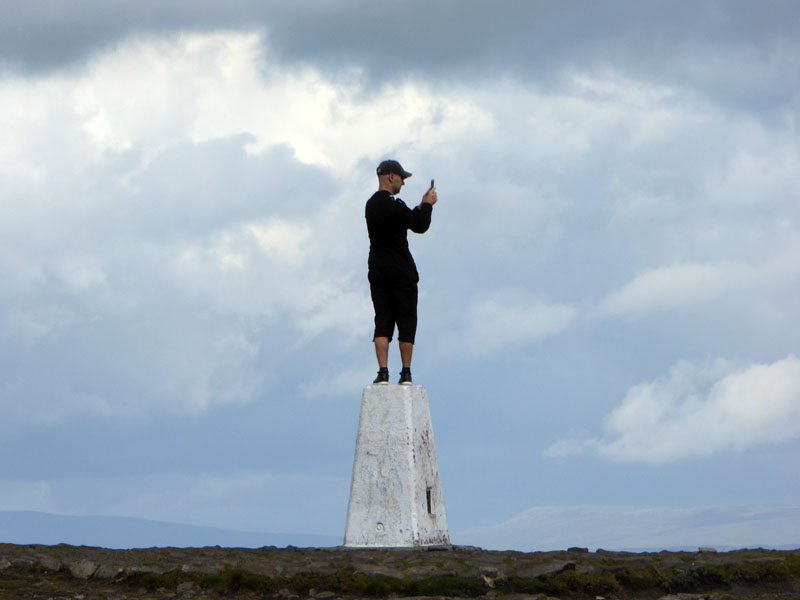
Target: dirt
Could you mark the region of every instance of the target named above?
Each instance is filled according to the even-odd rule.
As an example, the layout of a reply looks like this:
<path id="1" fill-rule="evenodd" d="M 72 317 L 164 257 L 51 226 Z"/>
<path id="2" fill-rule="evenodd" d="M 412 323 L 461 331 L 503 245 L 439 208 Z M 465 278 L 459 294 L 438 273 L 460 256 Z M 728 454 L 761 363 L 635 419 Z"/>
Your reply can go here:
<path id="1" fill-rule="evenodd" d="M 235 599 L 322 600 L 365 598 L 475 598 L 519 600 L 575 599 L 634 600 L 729 600 L 751 598 L 800 599 L 800 551 L 741 550 L 732 552 L 665 552 L 657 553 L 591 552 L 578 548 L 554 552 L 500 552 L 460 546 L 379 549 L 329 548 L 157 548 L 121 550 L 87 547 L 0 544 L 0 600 L 146 600 L 231 598 Z"/>

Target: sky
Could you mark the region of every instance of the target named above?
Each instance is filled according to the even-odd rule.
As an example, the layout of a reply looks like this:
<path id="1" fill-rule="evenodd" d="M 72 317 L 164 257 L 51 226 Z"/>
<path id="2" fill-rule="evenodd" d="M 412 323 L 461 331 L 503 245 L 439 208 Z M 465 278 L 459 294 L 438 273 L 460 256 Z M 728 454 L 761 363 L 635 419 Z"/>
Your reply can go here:
<path id="1" fill-rule="evenodd" d="M 375 374 L 364 204 L 377 187 L 375 166 L 392 157 L 414 174 L 399 195 L 413 207 L 435 177 L 439 197 L 428 233 L 408 237 L 422 280 L 413 378 L 428 391 L 450 532 L 454 542 L 526 549 L 561 543 L 546 526 L 556 513 L 575 546 L 589 524 L 625 518 L 625 511 L 679 511 L 695 520 L 661 538 L 640 518 L 637 542 L 663 547 L 696 543 L 697 515 L 718 514 L 737 531 L 736 544 L 800 545 L 800 136 L 800 5 L 793 1 L 640 1 L 578 2 L 441 0 L 388 3 L 345 0 L 306 2 L 145 0 L 112 4 L 99 0 L 0 2 L 0 365 L 0 510 L 126 517 L 248 531 L 343 536 L 361 394 Z M 769 542 L 747 506 L 783 517 Z M 393 380 L 401 365 L 394 343 L 389 362 Z M 587 537 L 602 547 L 604 525 Z"/>

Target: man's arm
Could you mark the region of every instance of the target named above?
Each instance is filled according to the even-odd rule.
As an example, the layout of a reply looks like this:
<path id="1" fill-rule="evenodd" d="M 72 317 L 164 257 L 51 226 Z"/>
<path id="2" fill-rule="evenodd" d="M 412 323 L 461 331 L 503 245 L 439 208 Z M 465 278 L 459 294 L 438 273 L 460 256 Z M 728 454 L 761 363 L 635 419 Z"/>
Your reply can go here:
<path id="1" fill-rule="evenodd" d="M 431 222 L 432 207 L 438 200 L 435 187 L 431 187 L 423 197 L 421 203 L 413 209 L 409 209 L 404 204 L 400 205 L 403 209 L 403 218 L 407 228 L 414 232 L 419 234 L 424 233 L 428 230 Z"/>
<path id="2" fill-rule="evenodd" d="M 416 233 L 421 234 L 427 231 L 431 222 L 432 204 L 423 202 L 413 209 L 408 211 L 410 218 L 407 218 L 406 222 L 407 228 Z"/>
<path id="3" fill-rule="evenodd" d="M 438 200 L 436 189 L 433 184 L 433 180 L 431 180 L 432 185 L 425 194 L 422 199 L 422 203 L 427 203 L 431 205 L 435 205 Z"/>

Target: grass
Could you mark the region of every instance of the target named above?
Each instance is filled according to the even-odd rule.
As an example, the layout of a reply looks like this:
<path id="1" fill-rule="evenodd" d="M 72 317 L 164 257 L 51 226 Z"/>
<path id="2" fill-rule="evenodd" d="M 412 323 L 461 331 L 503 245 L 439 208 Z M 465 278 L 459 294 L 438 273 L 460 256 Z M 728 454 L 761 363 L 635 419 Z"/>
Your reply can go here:
<path id="1" fill-rule="evenodd" d="M 705 565 L 693 570 L 660 569 L 655 565 L 623 567 L 599 572 L 583 572 L 572 570 L 531 578 L 510 577 L 494 581 L 497 594 L 525 593 L 572 598 L 594 598 L 598 596 L 631 597 L 653 594 L 698 593 L 727 590 L 734 586 L 744 586 L 750 589 L 776 589 L 780 587 L 793 587 L 800 583 L 800 556 L 776 561 L 752 561 L 729 564 Z M 285 588 L 299 595 L 308 595 L 311 589 L 328 590 L 341 595 L 369 597 L 416 596 L 480 597 L 489 590 L 481 577 L 433 576 L 419 579 L 385 577 L 360 573 L 351 568 L 341 568 L 334 574 L 305 572 L 286 577 L 270 577 L 236 569 L 229 568 L 217 575 L 187 573 L 177 570 L 162 574 L 143 574 L 127 578 L 126 582 L 134 586 L 143 586 L 151 591 L 161 588 L 174 589 L 181 583 L 191 581 L 204 589 L 227 595 L 246 591 L 269 595 Z"/>
<path id="2" fill-rule="evenodd" d="M 529 578 L 513 576 L 513 562 L 503 559 L 505 576 L 494 579 L 494 591 L 499 597 L 516 593 L 539 594 L 573 600 L 593 599 L 599 596 L 623 599 L 657 598 L 666 594 L 726 592 L 739 596 L 748 594 L 754 600 L 780 595 L 783 600 L 800 600 L 800 554 L 762 552 L 708 558 L 694 566 L 683 560 L 693 555 L 670 556 L 668 561 L 654 555 L 649 562 L 632 562 L 620 557 L 610 557 L 602 561 L 592 556 L 560 572 Z M 491 590 L 481 576 L 443 575 L 413 578 L 403 572 L 411 567 L 444 562 L 437 561 L 413 560 L 410 556 L 403 559 L 398 577 L 363 573 L 350 566 L 343 566 L 335 571 L 317 572 L 311 570 L 287 576 L 262 575 L 228 565 L 218 574 L 187 572 L 177 569 L 163 573 L 146 573 L 130 574 L 114 581 L 113 585 L 130 589 L 145 588 L 149 593 L 176 589 L 180 584 L 190 582 L 206 592 L 233 597 L 265 597 L 285 589 L 302 597 L 308 596 L 312 589 L 330 591 L 342 596 L 379 598 L 386 597 L 428 596 L 474 598 L 483 596 Z M 112 585 L 110 581 L 74 580 L 65 569 L 58 573 L 47 572 L 37 566 L 30 573 L 3 572 L 0 576 L 0 598 L 14 600 L 33 597 L 24 593 L 36 586 L 36 593 L 40 593 L 52 585 L 74 589 L 78 586 L 87 591 L 101 586 Z M 455 561 L 467 565 L 466 560 L 459 557 Z"/>
<path id="3" fill-rule="evenodd" d="M 239 569 L 227 569 L 217 575 L 187 573 L 177 570 L 162 574 L 145 574 L 128 577 L 125 583 L 132 587 L 143 587 L 152 592 L 161 588 L 174 589 L 183 582 L 194 582 L 201 588 L 227 595 L 245 591 L 265 594 L 274 593 L 284 588 L 298 594 L 307 595 L 311 589 L 327 590 L 340 594 L 359 596 L 384 597 L 394 594 L 401 596 L 451 596 L 474 597 L 485 594 L 486 586 L 482 579 L 451 576 L 437 576 L 420 579 L 381 577 L 358 573 L 351 569 L 344 568 L 331 575 L 308 572 L 295 574 L 287 578 L 275 578 L 252 573 Z"/>

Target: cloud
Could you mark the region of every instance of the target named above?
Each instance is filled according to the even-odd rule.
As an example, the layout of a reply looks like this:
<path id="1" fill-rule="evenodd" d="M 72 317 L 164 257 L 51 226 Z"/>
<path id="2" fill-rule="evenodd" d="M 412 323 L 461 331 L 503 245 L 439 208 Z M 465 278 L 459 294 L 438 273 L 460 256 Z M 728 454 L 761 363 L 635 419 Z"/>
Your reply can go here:
<path id="1" fill-rule="evenodd" d="M 173 37 L 141 36 L 125 40 L 112 50 L 96 55 L 79 70 L 34 77 L 9 76 L 0 81 L 0 100 L 14 110 L 0 117 L 6 139 L 20 140 L 21 145 L 1 144 L 3 185 L 21 189 L 39 188 L 95 166 L 126 151 L 144 167 L 171 147 L 188 142 L 196 144 L 242 134 L 249 135 L 248 152 L 258 154 L 274 146 L 287 145 L 301 162 L 323 166 L 344 174 L 363 156 L 378 156 L 393 145 L 388 140 L 399 138 L 420 149 L 433 147 L 457 132 L 476 132 L 491 125 L 487 115 L 455 94 L 445 94 L 400 80 L 365 95 L 365 80 L 355 77 L 340 82 L 313 68 L 289 69 L 281 65 L 262 45 L 263 38 L 256 33 L 221 31 L 210 33 L 182 33 Z"/>
<path id="2" fill-rule="evenodd" d="M 407 77 L 376 87 L 356 71 L 343 78 L 308 64 L 288 66 L 268 38 L 249 29 L 124 37 L 77 68 L 27 77 L 12 73 L 0 80 L 0 101 L 13 109 L 0 117 L 0 191 L 7 200 L 0 209 L 0 338 L 6 363 L 18 365 L 5 384 L 0 401 L 13 406 L 24 392 L 32 410 L 13 412 L 17 417 L 52 423 L 71 415 L 109 414 L 164 406 L 196 414 L 215 406 L 253 402 L 270 382 L 275 357 L 329 333 L 341 348 L 368 334 L 370 308 L 362 271 L 366 239 L 360 215 L 376 157 L 393 150 L 432 166 L 443 191 L 431 234 L 420 243 L 443 253 L 440 274 L 464 281 L 452 259 L 478 247 L 482 257 L 468 267 L 490 271 L 485 284 L 503 290 L 510 276 L 497 274 L 498 259 L 509 273 L 529 269 L 533 254 L 562 240 L 575 210 L 583 210 L 583 191 L 568 188 L 600 147 L 607 156 L 629 157 L 671 140 L 677 123 L 704 124 L 710 109 L 680 87 L 638 79 L 609 67 L 589 75 L 574 67 L 565 72 L 560 89 L 546 90 L 500 73 L 480 90 Z M 475 296 L 473 288 L 454 316 L 473 356 L 486 356 L 508 345 L 519 347 L 562 332 L 577 316 L 571 303 L 547 303 L 529 292 Z M 638 314 L 712 301 L 746 285 L 755 290 L 756 268 L 730 261 L 684 264 L 646 272 L 601 303 L 600 315 Z M 64 379 L 61 386 L 34 376 L 41 364 Z M 709 188 L 724 189 L 727 178 L 710 179 Z M 763 149 L 769 136 L 763 133 L 756 148 Z M 544 182 L 532 194 L 531 180 Z M 787 173 L 789 160 L 774 172 Z"/>
<path id="3" fill-rule="evenodd" d="M 768 294 L 772 299 L 773 311 L 783 304 L 783 297 L 797 289 L 797 270 L 800 265 L 797 252 L 798 242 L 790 233 L 780 248 L 774 255 L 757 264 L 731 261 L 704 263 L 685 263 L 647 269 L 638 274 L 629 282 L 601 300 L 594 312 L 594 317 L 637 317 L 669 311 L 709 309 L 719 310 L 721 306 L 736 305 L 740 306 L 739 315 L 744 310 L 757 310 L 760 304 L 759 299 Z"/>
<path id="4" fill-rule="evenodd" d="M 755 364 L 738 368 L 724 361 L 703 365 L 695 365 L 685 361 L 677 363 L 666 377 L 631 387 L 619 408 L 615 408 L 605 419 L 605 437 L 559 441 L 548 448 L 546 454 L 551 457 L 562 457 L 590 452 L 611 461 L 624 462 L 666 463 L 698 456 L 707 456 L 723 452 L 736 452 L 760 445 L 778 443 L 800 436 L 800 360 L 794 354 L 770 364 Z"/>
<path id="5" fill-rule="evenodd" d="M 722 207 L 739 204 L 751 209 L 762 211 L 770 205 L 782 206 L 800 196 L 800 170 L 796 167 L 800 159 L 800 148 L 789 139 L 768 139 L 763 130 L 755 130 L 751 127 L 747 127 L 750 139 L 749 148 L 740 150 L 731 156 L 728 163 L 719 169 L 709 173 L 705 186 L 704 193 L 715 206 Z"/>
<path id="6" fill-rule="evenodd" d="M 361 197 L 354 204 L 351 190 L 370 178 L 372 167 L 351 172 L 367 156 L 380 156 L 393 135 L 423 151 L 440 141 L 492 125 L 481 110 L 462 99 L 401 82 L 365 96 L 362 81 L 334 82 L 315 69 L 286 70 L 264 53 L 260 36 L 245 31 L 132 37 L 74 70 L 25 78 L 13 74 L 0 80 L 0 100 L 14 109 L 0 117 L 0 191 L 7 200 L 0 209 L 0 355 L 9 371 L 0 390 L 0 403 L 6 410 L 5 424 L 53 424 L 75 416 L 148 414 L 155 409 L 198 414 L 215 406 L 248 403 L 265 394 L 279 358 L 328 333 L 335 333 L 340 348 L 369 331 L 369 299 L 362 271 L 367 246 Z M 48 369 L 48 379 L 35 376 L 40 369 Z"/>
<path id="7" fill-rule="evenodd" d="M 299 385 L 299 389 L 303 395 L 310 398 L 341 397 L 347 397 L 352 400 L 354 393 L 372 381 L 372 373 L 368 368 L 340 366 L 326 368 L 321 375 Z"/>
<path id="8" fill-rule="evenodd" d="M 797 193 L 797 2 L 786 0 L 761 5 L 704 0 L 678 8 L 657 2 L 565 3 L 498 3 L 414 0 L 386 44 L 386 10 L 363 0 L 321 1 L 311 5 L 273 1 L 146 0 L 112 7 L 101 0 L 4 2 L 0 24 L 0 368 L 0 449 L 21 460 L 6 462 L 5 474 L 149 472 L 166 455 L 175 468 L 278 465 L 311 474 L 305 487 L 275 482 L 307 499 L 321 498 L 312 473 L 321 456 L 348 469 L 359 391 L 373 375 L 363 205 L 375 188 L 374 166 L 383 157 L 396 156 L 414 173 L 402 197 L 414 205 L 433 176 L 440 196 L 430 233 L 409 239 L 421 273 L 419 380 L 437 392 L 443 441 L 458 445 L 484 414 L 482 397 L 498 397 L 496 428 L 518 439 L 456 454 L 456 463 L 483 462 L 508 484 L 506 494 L 473 494 L 474 515 L 520 503 L 538 484 L 534 462 L 526 480 L 504 458 L 510 442 L 529 455 L 557 421 L 585 430 L 595 426 L 598 394 L 621 381 L 640 382 L 665 402 L 648 404 L 631 389 L 632 403 L 672 406 L 649 426 L 653 435 L 682 420 L 689 397 L 712 406 L 711 390 L 762 357 L 783 358 L 798 348 L 800 279 Z M 210 523 L 238 494 L 252 498 L 240 510 L 262 520 L 268 483 L 232 483 L 216 502 L 198 477 L 177 473 L 150 480 L 133 477 L 108 484 L 130 490 L 178 486 L 165 496 L 135 496 L 130 506 L 79 482 L 62 493 L 73 508 L 106 506 L 148 518 L 175 499 L 178 510 Z M 591 457 L 549 491 L 555 501 L 582 493 L 607 494 L 626 466 L 608 465 L 610 477 L 601 478 Z M 791 463 L 793 444 L 747 447 L 777 459 L 764 462 L 758 499 L 787 493 L 782 468 Z M 735 356 L 742 366 L 721 363 L 688 367 L 685 387 L 652 377 L 652 365 L 691 356 Z M 612 492 L 649 501 L 654 493 L 697 498 L 663 469 L 657 490 L 630 483 Z M 634 435 L 624 423 L 574 442 L 583 457 Z M 563 403 L 533 403 L 513 375 L 534 359 L 540 397 L 562 397 Z M 726 495 L 740 479 L 735 460 L 718 470 L 722 485 L 701 493 Z M 577 489 L 592 474 L 605 480 L 586 492 Z M 693 457 L 703 450 L 683 428 Z M 696 461 L 695 469 L 717 469 L 718 461 Z"/>
<path id="9" fill-rule="evenodd" d="M 797 7 L 791 0 L 771 2 L 769 11 L 744 3 L 720 5 L 710 0 L 668 8 L 657 2 L 615 1 L 588 9 L 577 1 L 554 4 L 512 3 L 488 8 L 481 2 L 445 0 L 433 4 L 420 0 L 409 1 L 406 20 L 392 32 L 392 44 L 387 44 L 383 36 L 385 13 L 380 6 L 360 0 L 315 3 L 314 8 L 287 3 L 240 0 L 225 8 L 214 2 L 178 0 L 166 4 L 152 0 L 111 8 L 97 0 L 84 0 L 55 7 L 43 0 L 20 3 L 6 2 L 0 29 L 0 58 L 21 69 L 46 70 L 81 62 L 91 55 L 114 47 L 129 37 L 191 30 L 204 33 L 221 29 L 247 29 L 267 32 L 279 58 L 290 65 L 311 65 L 325 72 L 346 73 L 358 70 L 379 86 L 395 75 L 385 65 L 402 65 L 404 74 L 454 82 L 489 72 L 513 73 L 530 81 L 546 82 L 557 78 L 564 63 L 593 72 L 613 62 L 635 77 L 652 78 L 654 73 L 675 80 L 689 80 L 724 102 L 776 105 L 789 102 L 797 83 L 797 60 L 793 44 Z"/>
<path id="10" fill-rule="evenodd" d="M 475 354 L 485 356 L 511 347 L 537 342 L 549 336 L 555 335 L 563 330 L 573 322 L 577 312 L 574 307 L 558 304 L 548 304 L 533 296 L 523 293 L 510 291 L 496 294 L 488 298 L 473 302 L 467 313 L 467 322 L 464 328 L 467 348 Z"/>
<path id="11" fill-rule="evenodd" d="M 685 264 L 646 270 L 620 289 L 606 297 L 599 305 L 597 312 L 600 316 L 639 315 L 667 310 L 694 307 L 708 304 L 736 289 L 749 286 L 757 276 L 757 270 L 745 265 L 729 263 L 707 265 L 701 264 Z"/>

